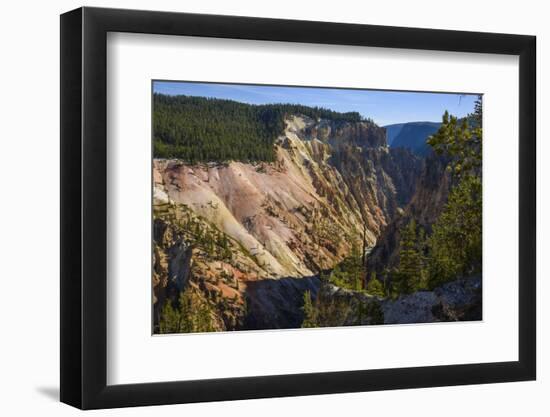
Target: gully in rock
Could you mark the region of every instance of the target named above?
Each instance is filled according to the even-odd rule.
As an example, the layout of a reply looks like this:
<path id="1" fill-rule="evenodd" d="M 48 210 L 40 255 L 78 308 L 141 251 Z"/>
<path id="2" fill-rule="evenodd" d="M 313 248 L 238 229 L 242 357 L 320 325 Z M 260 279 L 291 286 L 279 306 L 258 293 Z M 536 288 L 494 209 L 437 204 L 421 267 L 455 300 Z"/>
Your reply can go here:
<path id="1" fill-rule="evenodd" d="M 153 226 L 152 269 L 154 333 L 185 333 L 240 330 L 255 330 L 478 320 L 482 319 L 481 222 L 482 192 L 481 186 L 482 104 L 480 95 L 310 88 L 155 81 L 153 87 Z"/>

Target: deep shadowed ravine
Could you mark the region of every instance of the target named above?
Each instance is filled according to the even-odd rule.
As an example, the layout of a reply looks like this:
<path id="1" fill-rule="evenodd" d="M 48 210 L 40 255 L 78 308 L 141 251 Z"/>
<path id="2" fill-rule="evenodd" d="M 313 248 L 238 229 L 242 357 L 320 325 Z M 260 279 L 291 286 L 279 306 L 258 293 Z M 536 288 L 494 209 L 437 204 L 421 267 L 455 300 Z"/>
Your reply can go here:
<path id="1" fill-rule="evenodd" d="M 247 312 L 243 328 L 248 330 L 269 329 L 300 328 L 303 320 L 303 295 L 305 291 L 310 291 L 312 298 L 316 298 L 321 284 L 320 278 L 316 275 L 311 277 L 268 279 L 248 282 L 246 292 Z"/>

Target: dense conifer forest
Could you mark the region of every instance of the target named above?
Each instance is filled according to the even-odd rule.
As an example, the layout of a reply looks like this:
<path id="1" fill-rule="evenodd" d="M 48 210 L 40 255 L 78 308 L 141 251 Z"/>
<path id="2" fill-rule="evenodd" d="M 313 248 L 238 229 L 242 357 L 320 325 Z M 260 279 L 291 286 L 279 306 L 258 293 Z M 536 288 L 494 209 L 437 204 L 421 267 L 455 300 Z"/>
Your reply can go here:
<path id="1" fill-rule="evenodd" d="M 154 154 L 155 158 L 178 158 L 191 163 L 202 162 L 221 162 L 233 160 L 242 162 L 273 161 L 275 156 L 273 146 L 275 139 L 284 132 L 284 117 L 289 114 L 300 114 L 316 119 L 327 119 L 337 122 L 356 122 L 364 120 L 358 112 L 341 113 L 318 107 L 310 107 L 292 104 L 251 105 L 234 101 L 181 95 L 177 96 L 154 94 L 153 101 L 153 115 Z"/>
<path id="2" fill-rule="evenodd" d="M 431 134 L 424 132 L 422 142 L 429 152 L 417 154 L 387 146 L 387 131 L 355 112 L 341 113 L 323 108 L 289 104 L 252 105 L 235 101 L 194 96 L 153 94 L 154 185 L 153 312 L 155 333 L 189 333 L 219 331 L 347 326 L 473 320 L 482 319 L 482 97 L 478 97 L 470 114 L 458 118 L 445 111 Z M 409 131 L 408 141 L 418 138 Z M 312 142 L 314 136 L 325 143 Z"/>

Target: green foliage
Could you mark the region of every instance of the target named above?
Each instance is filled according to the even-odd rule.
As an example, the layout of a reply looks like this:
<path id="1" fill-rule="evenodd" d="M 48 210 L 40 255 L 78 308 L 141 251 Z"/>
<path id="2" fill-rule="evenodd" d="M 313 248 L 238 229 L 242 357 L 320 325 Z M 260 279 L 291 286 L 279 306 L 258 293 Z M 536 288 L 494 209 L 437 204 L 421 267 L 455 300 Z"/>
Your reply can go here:
<path id="1" fill-rule="evenodd" d="M 448 201 L 441 215 L 433 226 L 433 232 L 429 239 L 430 261 L 429 268 L 430 286 L 433 287 L 458 276 L 470 275 L 481 271 L 482 247 L 482 189 L 481 178 L 471 175 L 461 179 L 457 186 L 451 190 Z"/>
<path id="2" fill-rule="evenodd" d="M 450 168 L 454 174 L 460 177 L 466 175 L 476 175 L 480 174 L 482 159 L 482 112 L 481 97 L 479 97 L 475 105 L 475 113 L 461 120 L 445 111 L 442 125 L 438 131 L 428 139 L 427 143 L 432 146 L 435 152 L 440 155 L 444 154 L 452 158 Z"/>
<path id="3" fill-rule="evenodd" d="M 171 96 L 160 94 L 153 94 L 153 129 L 154 157 L 159 158 L 179 158 L 191 163 L 204 162 L 220 162 L 235 160 L 247 162 L 262 161 L 271 162 L 275 160 L 275 155 L 273 145 L 276 138 L 284 132 L 284 117 L 289 114 L 300 114 L 314 118 L 329 119 L 338 122 L 355 122 L 363 120 L 358 112 L 341 113 L 322 108 L 288 104 L 252 105 L 229 100 L 214 99 L 186 96 Z"/>
<path id="4" fill-rule="evenodd" d="M 308 327 L 336 327 L 344 325 L 347 318 L 351 311 L 351 305 L 346 300 L 333 298 L 322 294 L 322 289 L 314 303 L 312 313 L 306 322 Z M 303 322 L 302 327 L 305 327 Z"/>
<path id="5" fill-rule="evenodd" d="M 320 272 L 320 278 L 321 284 L 317 297 L 314 302 L 309 291 L 304 292 L 302 310 L 304 314 L 302 328 L 321 327 L 333 327 L 346 325 L 375 324 L 381 324 L 385 320 L 379 302 L 374 299 L 365 302 L 363 282 L 365 276 L 361 253 L 354 245 L 351 255 L 338 264 L 331 272 Z M 366 293 L 380 297 L 385 297 L 384 285 L 374 276 L 369 283 Z M 335 297 L 333 292 L 332 285 L 354 291 L 355 295 Z"/>
<path id="6" fill-rule="evenodd" d="M 482 123 L 481 97 L 476 103 L 475 113 L 461 120 L 445 112 L 442 125 L 436 134 L 430 137 L 428 142 L 438 154 L 446 155 L 451 160 L 449 167 L 456 185 L 451 188 L 447 202 L 441 214 L 432 227 L 432 235 L 425 239 L 423 229 L 418 231 L 413 219 L 401 232 L 399 257 L 399 268 L 391 274 L 394 294 L 408 293 L 416 290 L 435 287 L 450 280 L 480 272 L 482 255 L 482 183 L 481 179 Z"/>
<path id="7" fill-rule="evenodd" d="M 170 300 L 167 300 L 161 311 L 160 323 L 160 333 L 181 333 L 204 332 L 210 332 L 215 330 L 213 318 L 213 311 L 209 304 L 190 289 L 188 289 L 180 293 L 178 301 L 174 307 Z"/>
<path id="8" fill-rule="evenodd" d="M 369 301 L 371 302 L 363 303 L 359 304 L 357 308 L 358 310 L 358 324 L 363 324 L 363 320 L 368 317 L 369 323 L 372 325 L 384 324 L 384 316 L 383 311 L 379 302 L 377 301 Z"/>
<path id="9" fill-rule="evenodd" d="M 424 258 L 423 254 L 425 246 L 425 233 L 421 227 L 417 233 L 417 224 L 413 218 L 406 226 L 401 229 L 399 248 L 399 264 L 397 269 L 392 276 L 393 291 L 397 294 L 405 294 L 425 288 L 426 285 L 425 280 Z"/>
<path id="10" fill-rule="evenodd" d="M 172 305 L 171 301 L 168 299 L 162 309 L 160 319 L 160 333 L 178 333 L 180 328 L 181 316 L 178 309 L 175 309 Z"/>
<path id="11" fill-rule="evenodd" d="M 356 246 L 353 246 L 351 255 L 334 267 L 329 276 L 329 282 L 339 287 L 356 291 L 362 290 L 364 275 L 364 267 L 362 261 L 362 256 Z"/>
<path id="12" fill-rule="evenodd" d="M 193 214 L 193 212 L 184 205 L 179 205 L 176 213 L 168 209 L 162 210 L 158 207 L 156 208 L 155 217 L 162 218 L 169 223 L 178 225 L 185 238 L 186 242 L 193 247 L 202 249 L 211 259 L 216 260 L 231 261 L 232 257 L 232 243 L 229 237 L 204 219 Z"/>
<path id="13" fill-rule="evenodd" d="M 429 264 L 428 262 L 429 284 L 432 288 L 454 278 L 481 272 L 482 258 L 482 181 L 481 177 L 482 151 L 482 104 L 480 96 L 475 104 L 475 112 L 463 120 L 460 125 L 457 119 L 444 113 L 443 124 L 437 134 L 431 137 L 429 142 L 438 153 L 445 154 L 453 159 L 450 166 L 457 183 L 451 190 L 446 204 L 440 216 L 433 226 L 433 231 L 428 241 Z"/>
<path id="14" fill-rule="evenodd" d="M 336 297 L 329 291 L 327 291 L 328 282 L 322 282 L 316 301 L 312 301 L 311 295 L 309 291 L 304 292 L 304 303 L 302 309 L 304 316 L 301 328 L 330 327 L 334 327 L 346 325 L 379 324 L 383 324 L 384 318 L 380 303 L 374 299 L 367 301 L 361 298 L 345 297 Z"/>
<path id="15" fill-rule="evenodd" d="M 461 120 L 445 112 L 440 130 L 427 140 L 437 154 L 444 155 L 450 159 L 449 167 L 454 185 L 451 189 L 447 202 L 441 214 L 432 227 L 432 234 L 427 239 L 423 228 L 418 228 L 413 218 L 400 232 L 399 263 L 397 270 L 385 272 L 391 279 L 392 292 L 394 296 L 423 289 L 433 288 L 447 281 L 476 273 L 481 271 L 482 247 L 482 183 L 481 179 L 482 149 L 482 105 L 480 96 L 475 105 L 475 112 Z"/>
<path id="16" fill-rule="evenodd" d="M 302 308 L 303 313 L 304 317 L 302 324 L 302 328 L 310 328 L 317 327 L 317 313 L 312 301 L 311 292 L 308 290 L 304 292 L 303 300 L 304 304 Z"/>
<path id="17" fill-rule="evenodd" d="M 373 273 L 367 285 L 366 292 L 371 295 L 373 295 L 379 297 L 384 297 L 386 296 L 384 286 L 376 277 L 376 273 Z"/>
<path id="18" fill-rule="evenodd" d="M 304 316 L 301 328 L 331 327 L 342 326 L 351 310 L 351 306 L 343 300 L 334 298 L 324 293 L 325 287 L 328 283 L 322 282 L 318 295 L 315 301 L 312 300 L 310 291 L 305 291 L 303 299 L 304 303 L 302 309 Z"/>

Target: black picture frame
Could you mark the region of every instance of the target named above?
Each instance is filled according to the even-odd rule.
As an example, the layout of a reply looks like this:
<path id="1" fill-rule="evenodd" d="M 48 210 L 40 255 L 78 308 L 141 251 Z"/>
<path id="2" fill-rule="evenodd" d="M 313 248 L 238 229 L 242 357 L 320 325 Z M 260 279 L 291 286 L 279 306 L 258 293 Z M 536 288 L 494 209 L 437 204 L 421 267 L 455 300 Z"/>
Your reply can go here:
<path id="1" fill-rule="evenodd" d="M 532 380 L 536 379 L 536 126 L 536 38 L 532 36 L 303 21 L 96 8 L 83 7 L 61 16 L 61 368 L 61 401 L 82 409 L 105 408 L 321 394 Z M 265 376 L 107 386 L 107 284 L 106 280 L 107 208 L 107 180 L 106 41 L 108 32 L 121 32 L 277 41 L 514 55 L 519 56 L 519 282 L 519 361 L 505 362 Z"/>

